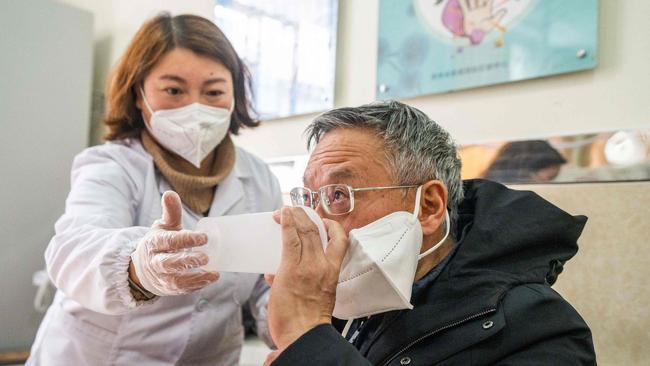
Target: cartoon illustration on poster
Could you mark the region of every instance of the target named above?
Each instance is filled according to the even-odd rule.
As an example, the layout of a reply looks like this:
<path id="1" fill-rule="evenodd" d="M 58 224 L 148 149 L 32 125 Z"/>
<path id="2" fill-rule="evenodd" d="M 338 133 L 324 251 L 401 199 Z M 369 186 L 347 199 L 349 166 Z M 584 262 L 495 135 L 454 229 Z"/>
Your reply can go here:
<path id="1" fill-rule="evenodd" d="M 479 45 L 485 40 L 497 40 L 495 46 L 501 46 L 503 41 L 502 35 L 518 20 L 522 18 L 535 2 L 531 0 L 437 0 L 433 1 L 417 0 L 415 2 L 421 20 L 434 32 L 438 34 L 441 39 L 447 39 L 453 42 L 462 44 L 465 39 L 469 46 Z"/>
<path id="2" fill-rule="evenodd" d="M 597 40 L 597 0 L 587 0 L 579 2 L 554 0 L 381 0 L 377 81 L 379 99 L 411 96 L 449 91 L 525 79 L 592 68 L 596 66 Z"/>

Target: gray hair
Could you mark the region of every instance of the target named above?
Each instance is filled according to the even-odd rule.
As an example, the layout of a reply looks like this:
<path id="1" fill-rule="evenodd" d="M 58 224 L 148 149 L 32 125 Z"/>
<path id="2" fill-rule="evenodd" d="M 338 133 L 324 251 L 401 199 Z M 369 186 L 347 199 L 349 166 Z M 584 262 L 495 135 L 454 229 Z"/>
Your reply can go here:
<path id="1" fill-rule="evenodd" d="M 368 104 L 357 107 L 349 107 L 334 109 L 317 116 L 305 131 L 308 149 L 330 131 L 339 128 L 366 128 L 374 130 L 384 141 L 386 148 L 386 159 L 389 165 L 389 169 L 400 185 L 416 185 L 435 179 L 442 181 L 448 190 L 448 208 L 453 229 L 457 218 L 458 207 L 464 196 L 460 174 L 461 164 L 455 143 L 448 132 L 418 109 L 396 101 L 386 101 Z"/>

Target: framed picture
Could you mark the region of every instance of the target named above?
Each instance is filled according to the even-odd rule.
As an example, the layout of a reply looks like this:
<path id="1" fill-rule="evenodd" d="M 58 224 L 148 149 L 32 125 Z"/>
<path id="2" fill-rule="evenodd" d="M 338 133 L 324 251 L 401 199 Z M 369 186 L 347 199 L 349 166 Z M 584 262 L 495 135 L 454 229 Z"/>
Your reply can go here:
<path id="1" fill-rule="evenodd" d="M 565 1 L 558 0 L 380 0 L 379 41 L 377 79 L 377 99 L 402 98 L 437 93 L 540 77 L 594 68 L 597 63 L 598 44 L 597 40 L 598 0 Z"/>

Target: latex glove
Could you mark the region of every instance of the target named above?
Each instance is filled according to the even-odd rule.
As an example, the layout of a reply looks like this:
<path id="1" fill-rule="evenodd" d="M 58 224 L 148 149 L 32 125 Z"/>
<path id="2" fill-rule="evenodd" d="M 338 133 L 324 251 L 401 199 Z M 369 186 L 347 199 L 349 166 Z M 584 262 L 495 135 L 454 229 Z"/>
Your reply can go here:
<path id="1" fill-rule="evenodd" d="M 208 239 L 206 234 L 188 230 L 182 230 L 182 208 L 180 198 L 175 192 L 168 191 L 163 194 L 162 201 L 162 219 L 156 221 L 149 232 L 141 239 L 131 257 L 132 264 L 136 278 L 131 278 L 148 291 L 159 296 L 186 294 L 200 289 L 217 280 L 219 276 L 219 272 L 209 272 L 197 268 L 208 263 L 208 255 L 202 252 L 185 250 L 187 249 L 207 244 Z"/>

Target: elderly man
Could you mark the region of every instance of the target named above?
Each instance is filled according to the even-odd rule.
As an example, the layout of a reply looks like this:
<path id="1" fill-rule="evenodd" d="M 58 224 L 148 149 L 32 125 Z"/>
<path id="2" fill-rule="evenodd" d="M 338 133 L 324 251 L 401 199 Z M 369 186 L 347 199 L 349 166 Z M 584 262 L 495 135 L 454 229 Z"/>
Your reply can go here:
<path id="1" fill-rule="evenodd" d="M 275 365 L 517 365 L 528 364 L 561 365 L 596 364 L 590 329 L 577 312 L 552 287 L 565 262 L 577 253 L 577 241 L 587 218 L 569 215 L 531 192 L 514 191 L 496 183 L 478 180 L 461 182 L 458 154 L 450 135 L 418 109 L 392 101 L 351 108 L 340 108 L 318 116 L 308 128 L 308 140 L 315 145 L 304 175 L 304 187 L 292 190 L 292 204 L 312 206 L 324 220 L 330 242 L 324 250 L 315 226 L 301 208 L 282 208 L 280 221 L 283 229 L 283 259 L 275 278 L 266 278 L 272 285 L 268 308 L 270 331 L 278 348 L 266 362 Z"/>

